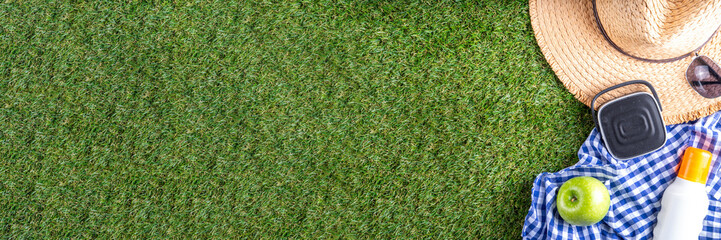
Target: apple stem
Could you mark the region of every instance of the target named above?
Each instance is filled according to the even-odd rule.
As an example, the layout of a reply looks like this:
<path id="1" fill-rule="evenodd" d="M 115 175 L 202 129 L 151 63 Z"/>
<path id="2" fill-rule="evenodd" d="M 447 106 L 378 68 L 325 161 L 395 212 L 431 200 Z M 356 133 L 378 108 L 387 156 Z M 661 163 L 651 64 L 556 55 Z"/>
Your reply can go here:
<path id="1" fill-rule="evenodd" d="M 574 195 L 571 199 L 571 202 L 575 202 L 577 199 Z"/>

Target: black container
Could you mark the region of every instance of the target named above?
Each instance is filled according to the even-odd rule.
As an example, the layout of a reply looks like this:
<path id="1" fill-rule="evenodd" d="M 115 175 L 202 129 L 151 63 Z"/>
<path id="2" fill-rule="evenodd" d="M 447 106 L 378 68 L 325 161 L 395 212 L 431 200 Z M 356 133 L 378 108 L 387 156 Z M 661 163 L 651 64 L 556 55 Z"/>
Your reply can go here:
<path id="1" fill-rule="evenodd" d="M 591 106 L 592 115 L 597 128 L 601 135 L 606 147 L 613 157 L 623 160 L 643 155 L 659 149 L 665 144 L 667 138 L 665 125 L 661 114 L 662 108 L 655 90 L 650 83 L 642 80 L 636 80 L 619 84 L 604 90 L 597 94 L 592 101 Z M 645 92 L 637 92 L 609 101 L 599 108 L 598 112 L 595 111 L 595 102 L 598 97 L 612 90 L 622 87 L 627 86 L 633 84 L 644 84 L 650 89 L 654 96 Z"/>

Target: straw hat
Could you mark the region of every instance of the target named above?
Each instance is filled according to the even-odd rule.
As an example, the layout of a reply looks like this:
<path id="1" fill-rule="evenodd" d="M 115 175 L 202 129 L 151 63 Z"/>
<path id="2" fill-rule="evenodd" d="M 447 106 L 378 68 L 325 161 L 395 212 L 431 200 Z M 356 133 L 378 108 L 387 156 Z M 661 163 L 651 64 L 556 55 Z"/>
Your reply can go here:
<path id="1" fill-rule="evenodd" d="M 697 119 L 721 110 L 721 97 L 708 99 L 695 92 L 687 81 L 685 73 L 696 54 L 704 55 L 721 64 L 721 34 L 716 34 L 721 24 L 721 1 L 713 0 L 530 0 L 530 16 L 535 35 L 542 52 L 562 83 L 578 99 L 587 105 L 599 91 L 620 83 L 637 79 L 649 81 L 657 90 L 663 109 L 664 121 L 669 125 Z M 626 93 L 619 92 L 610 95 L 609 99 Z"/>

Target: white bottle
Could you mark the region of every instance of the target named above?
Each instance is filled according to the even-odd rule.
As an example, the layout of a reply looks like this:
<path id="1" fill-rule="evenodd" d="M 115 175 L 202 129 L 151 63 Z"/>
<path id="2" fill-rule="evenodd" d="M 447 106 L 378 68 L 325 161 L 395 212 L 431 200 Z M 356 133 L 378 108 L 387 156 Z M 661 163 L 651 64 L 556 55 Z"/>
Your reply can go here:
<path id="1" fill-rule="evenodd" d="M 672 240 L 698 239 L 703 227 L 703 222 L 708 212 L 709 202 L 708 196 L 705 187 L 711 160 L 711 153 L 697 148 L 690 147 L 685 150 L 679 169 L 677 177 L 673 183 L 664 191 L 661 203 L 661 209 L 657 217 L 657 222 L 653 232 L 653 240 L 663 240 L 667 239 Z"/>

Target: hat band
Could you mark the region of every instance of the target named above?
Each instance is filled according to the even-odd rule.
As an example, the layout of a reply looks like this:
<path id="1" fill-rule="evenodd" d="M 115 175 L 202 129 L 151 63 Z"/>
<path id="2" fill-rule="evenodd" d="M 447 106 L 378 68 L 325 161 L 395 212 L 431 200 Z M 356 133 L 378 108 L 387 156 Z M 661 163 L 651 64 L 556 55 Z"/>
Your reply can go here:
<path id="1" fill-rule="evenodd" d="M 676 61 L 687 57 L 695 52 L 697 52 L 707 44 L 721 28 L 721 24 L 717 30 L 702 44 L 696 49 L 692 51 L 677 57 L 670 58 L 664 59 L 651 59 L 639 57 L 628 53 L 621 48 L 615 43 L 611 40 L 604 28 L 600 20 L 597 9 L 596 0 L 592 0 L 593 10 L 595 19 L 600 31 L 608 43 L 618 51 L 632 58 L 643 61 L 655 63 L 666 63 Z"/>

